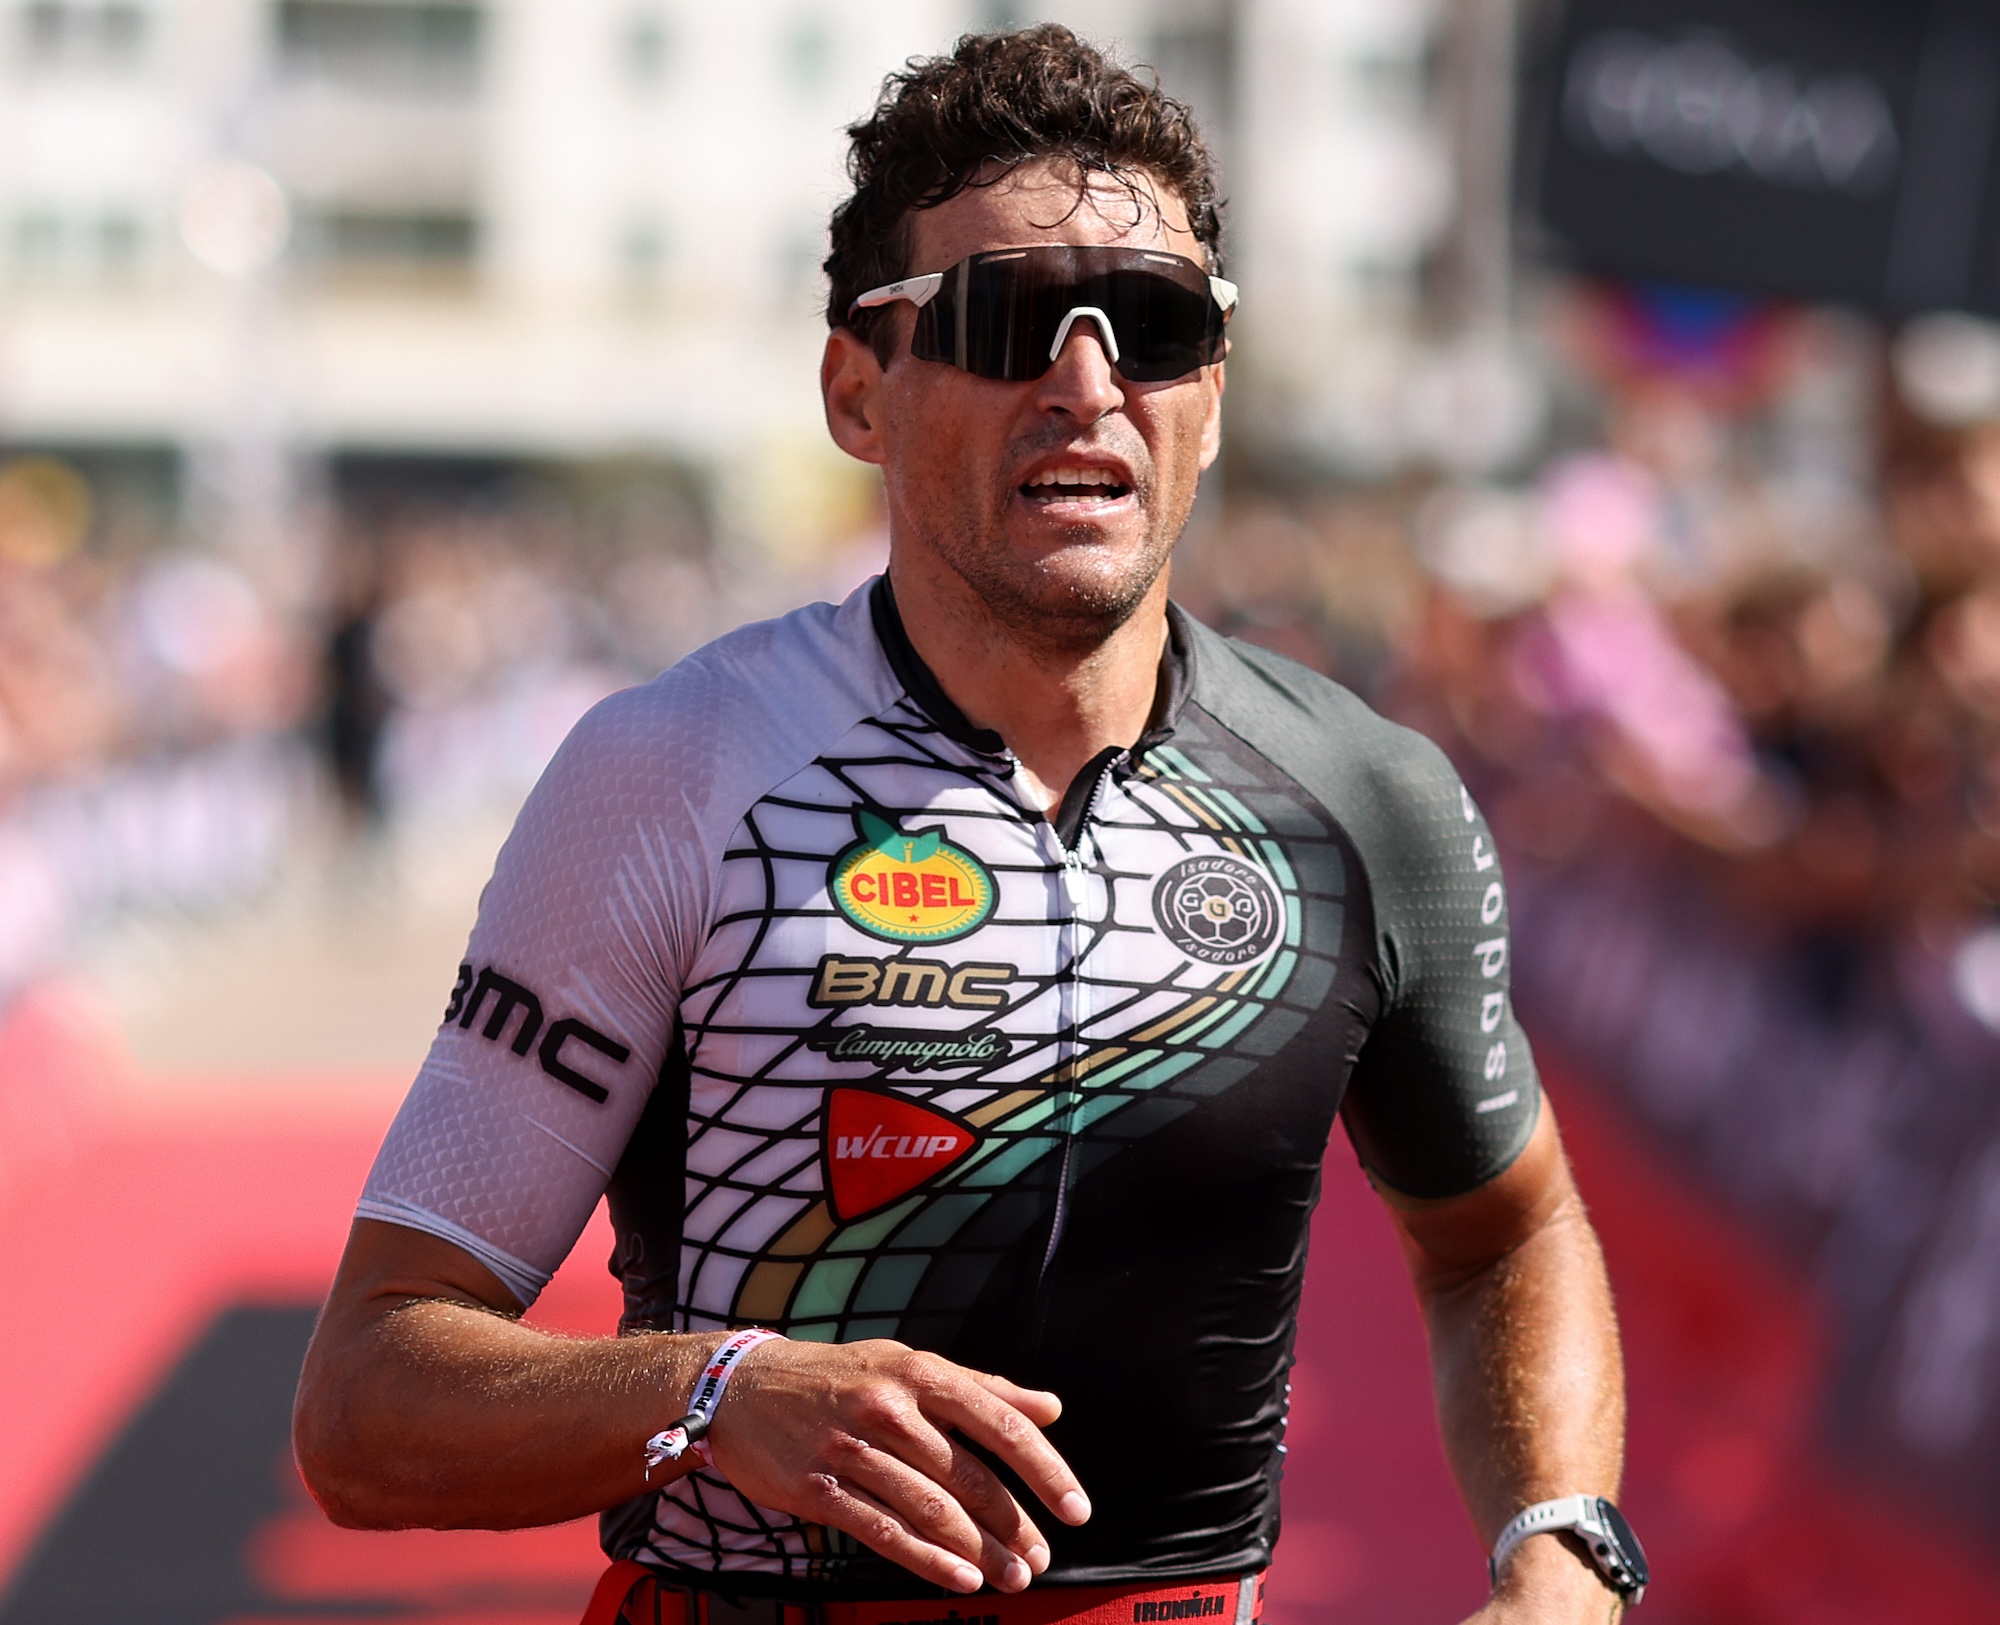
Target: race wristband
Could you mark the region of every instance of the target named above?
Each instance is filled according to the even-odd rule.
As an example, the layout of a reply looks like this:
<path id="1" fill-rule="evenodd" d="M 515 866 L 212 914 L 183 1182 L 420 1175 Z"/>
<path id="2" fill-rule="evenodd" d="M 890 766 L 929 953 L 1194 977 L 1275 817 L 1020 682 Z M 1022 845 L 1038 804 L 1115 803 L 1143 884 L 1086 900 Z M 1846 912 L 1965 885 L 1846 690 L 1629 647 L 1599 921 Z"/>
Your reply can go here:
<path id="1" fill-rule="evenodd" d="M 747 1351 L 764 1342 L 782 1337 L 779 1333 L 761 1328 L 750 1328 L 734 1334 L 718 1348 L 697 1379 L 687 1414 L 646 1440 L 643 1448 L 647 1482 L 653 1469 L 678 1460 L 691 1449 L 704 1465 L 713 1466 L 713 1457 L 704 1440 L 734 1369 Z"/>

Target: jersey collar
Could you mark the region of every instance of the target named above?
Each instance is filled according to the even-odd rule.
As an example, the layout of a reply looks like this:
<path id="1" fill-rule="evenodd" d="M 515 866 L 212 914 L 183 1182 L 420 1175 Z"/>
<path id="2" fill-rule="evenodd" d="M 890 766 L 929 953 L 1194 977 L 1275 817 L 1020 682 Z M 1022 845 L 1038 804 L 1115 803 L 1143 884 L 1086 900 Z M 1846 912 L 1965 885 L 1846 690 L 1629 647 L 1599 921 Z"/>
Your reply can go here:
<path id="1" fill-rule="evenodd" d="M 951 699 L 909 640 L 886 573 L 876 578 L 870 592 L 871 621 L 890 668 L 910 698 L 947 737 L 983 756 L 1002 759 L 1009 753 L 1000 733 L 974 725 Z M 1132 748 L 1133 757 L 1171 739 L 1194 685 L 1195 647 L 1185 612 L 1170 601 L 1167 607 L 1168 636 L 1162 659 L 1154 718 Z"/>

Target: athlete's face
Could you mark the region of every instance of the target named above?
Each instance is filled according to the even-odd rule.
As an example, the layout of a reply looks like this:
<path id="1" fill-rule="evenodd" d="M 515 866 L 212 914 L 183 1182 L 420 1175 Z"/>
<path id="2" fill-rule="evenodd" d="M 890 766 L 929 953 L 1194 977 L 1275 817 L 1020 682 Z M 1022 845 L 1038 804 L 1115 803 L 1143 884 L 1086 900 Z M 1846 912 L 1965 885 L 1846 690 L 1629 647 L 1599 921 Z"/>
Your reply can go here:
<path id="1" fill-rule="evenodd" d="M 1131 384 L 1112 369 L 1095 322 L 1078 321 L 1049 372 L 1032 381 L 996 381 L 910 355 L 911 305 L 888 307 L 895 347 L 887 369 L 853 333 L 838 329 L 830 338 L 822 375 L 830 426 L 844 450 L 883 467 L 898 572 L 942 565 L 1004 625 L 1039 639 L 1088 644 L 1122 625 L 1158 582 L 1193 502 L 1199 476 L 1219 452 L 1223 364 L 1165 383 Z M 1080 194 L 1073 170 L 1037 162 L 912 217 L 912 273 L 941 270 L 978 251 L 1040 244 L 1097 245 L 1163 250 L 1207 263 L 1178 200 L 1141 177 L 1135 189 L 1101 176 Z"/>

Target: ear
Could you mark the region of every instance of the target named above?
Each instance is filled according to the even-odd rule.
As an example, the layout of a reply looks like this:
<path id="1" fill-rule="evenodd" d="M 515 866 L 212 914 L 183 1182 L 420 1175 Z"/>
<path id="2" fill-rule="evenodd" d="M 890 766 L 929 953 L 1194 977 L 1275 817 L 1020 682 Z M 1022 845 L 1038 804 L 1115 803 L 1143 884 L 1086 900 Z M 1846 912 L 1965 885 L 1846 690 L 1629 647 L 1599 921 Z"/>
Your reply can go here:
<path id="1" fill-rule="evenodd" d="M 830 331 L 822 358 L 821 385 L 825 417 L 832 437 L 841 450 L 863 462 L 880 465 L 886 461 L 880 424 L 882 368 L 872 346 L 851 330 L 843 327 Z"/>
<path id="2" fill-rule="evenodd" d="M 1225 362 L 1218 361 L 1205 371 L 1204 386 L 1209 390 L 1206 415 L 1201 434 L 1200 468 L 1205 471 L 1215 462 L 1220 452 L 1222 441 L 1222 401 L 1225 390 Z"/>

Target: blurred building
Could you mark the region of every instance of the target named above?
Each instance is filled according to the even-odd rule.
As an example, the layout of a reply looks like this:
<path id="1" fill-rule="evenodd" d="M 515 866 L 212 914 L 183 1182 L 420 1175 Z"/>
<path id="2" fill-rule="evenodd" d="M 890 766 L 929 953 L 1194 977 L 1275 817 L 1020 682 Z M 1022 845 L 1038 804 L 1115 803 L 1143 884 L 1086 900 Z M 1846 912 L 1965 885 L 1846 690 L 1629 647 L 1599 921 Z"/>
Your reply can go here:
<path id="1" fill-rule="evenodd" d="M 1025 19 L 1021 8 L 969 0 L 751 0 L 726 8 L 666 0 L 11 0 L 0 13 L 0 438 L 11 444 L 176 453 L 201 527 L 269 529 L 317 457 L 359 452 L 549 459 L 666 456 L 764 487 L 770 462 L 826 459 L 814 385 L 825 216 L 841 191 L 842 125 L 866 108 L 885 70 L 970 28 Z M 1239 274 L 1249 277 L 1244 364 L 1265 374 L 1272 409 L 1245 414 L 1245 433 L 1371 463 L 1392 457 L 1377 392 L 1412 316 L 1410 289 L 1449 215 L 1450 161 L 1435 118 L 1442 5 L 1430 0 L 1080 0 L 1042 9 L 1146 62 L 1200 107 L 1228 162 Z"/>
<path id="2" fill-rule="evenodd" d="M 750 0 L 725 8 L 678 0 L 0 0 L 0 1001 L 90 922 L 156 896 L 184 906 L 245 895 L 272 874 L 299 801 L 298 744 L 314 740 L 360 825 L 518 798 L 581 709 L 739 622 L 844 592 L 882 556 L 876 479 L 827 440 L 816 389 L 827 215 L 845 191 L 843 128 L 869 108 L 885 74 L 971 30 L 1054 17 L 1158 74 L 1196 109 L 1225 169 L 1231 271 L 1249 290 L 1238 334 L 1229 471 L 1376 472 L 1427 454 L 1421 398 L 1467 319 L 1431 294 L 1464 233 L 1453 208 L 1453 105 L 1466 62 L 1468 0 Z M 271 839 L 232 845 L 231 822 L 252 759 Z M 208 832 L 157 851 L 116 832 L 155 824 Z"/>

